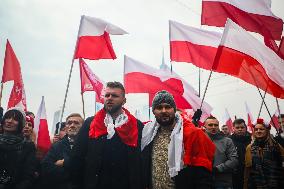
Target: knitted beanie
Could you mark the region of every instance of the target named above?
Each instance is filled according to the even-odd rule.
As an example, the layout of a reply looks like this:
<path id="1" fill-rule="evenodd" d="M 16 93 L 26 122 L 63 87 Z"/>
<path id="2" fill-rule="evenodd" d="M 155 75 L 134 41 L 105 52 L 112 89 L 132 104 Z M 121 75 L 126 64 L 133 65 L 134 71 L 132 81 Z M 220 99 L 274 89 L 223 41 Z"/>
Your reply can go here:
<path id="1" fill-rule="evenodd" d="M 152 111 L 154 111 L 156 107 L 162 103 L 166 103 L 172 106 L 176 112 L 176 106 L 173 96 L 168 92 L 164 90 L 157 92 L 154 97 L 152 103 Z"/>

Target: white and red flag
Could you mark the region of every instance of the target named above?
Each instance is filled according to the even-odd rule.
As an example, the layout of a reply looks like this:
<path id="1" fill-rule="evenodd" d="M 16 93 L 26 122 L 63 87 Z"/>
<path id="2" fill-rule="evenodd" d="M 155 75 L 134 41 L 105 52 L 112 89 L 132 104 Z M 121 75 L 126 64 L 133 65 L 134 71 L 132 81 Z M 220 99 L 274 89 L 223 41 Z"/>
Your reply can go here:
<path id="1" fill-rule="evenodd" d="M 267 47 L 242 28 L 229 19 L 228 20 L 222 36 L 222 39 L 217 51 L 213 66 L 213 70 L 221 73 L 225 73 L 239 78 L 257 87 L 278 98 L 284 98 L 284 77 L 283 73 L 284 67 L 284 60 L 279 57 L 274 51 Z"/>
<path id="2" fill-rule="evenodd" d="M 26 99 L 23 81 L 22 78 L 21 69 L 20 64 L 17 58 L 9 41 L 10 40 L 7 40 L 5 53 L 3 70 L 2 81 L 0 82 L 4 83 L 8 81 L 14 81 L 13 87 L 9 98 L 7 110 L 8 109 L 12 107 L 19 107 L 25 110 L 26 112 L 27 108 L 26 103 Z"/>
<path id="3" fill-rule="evenodd" d="M 83 59 L 79 59 L 80 67 L 81 86 L 81 92 L 82 94 L 87 91 L 94 91 L 96 94 L 96 101 L 102 103 L 103 103 L 103 93 L 104 83 L 101 79 L 96 76 L 88 66 Z"/>
<path id="4" fill-rule="evenodd" d="M 211 70 L 217 50 L 221 40 L 222 34 L 218 32 L 209 31 L 192 27 L 179 23 L 175 21 L 169 21 L 170 43 L 170 55 L 171 61 L 180 62 L 186 62 L 191 63 L 198 67 L 208 70 Z"/>
<path id="5" fill-rule="evenodd" d="M 270 125 L 272 125 L 278 132 L 281 128 L 281 125 L 279 123 L 279 117 L 278 119 L 279 115 L 279 111 L 277 109 L 272 117 L 272 119 L 270 121 Z"/>
<path id="6" fill-rule="evenodd" d="M 225 109 L 225 113 L 223 118 L 224 122 L 224 124 L 228 126 L 229 132 L 232 133 L 233 131 L 233 123 L 228 111 L 226 107 Z"/>
<path id="7" fill-rule="evenodd" d="M 247 116 L 247 128 L 248 132 L 252 133 L 253 131 L 253 126 L 254 120 L 251 112 L 249 108 L 247 103 L 245 101 L 245 105 Z"/>
<path id="8" fill-rule="evenodd" d="M 283 59 L 284 59 L 284 38 L 283 36 L 279 45 L 278 51 L 278 55 Z"/>
<path id="9" fill-rule="evenodd" d="M 98 18 L 86 16 L 84 14 L 81 19 L 78 36 L 75 53 L 74 55 L 74 59 L 81 58 L 89 59 L 93 60 L 106 59 L 117 59 L 114 51 L 112 45 L 109 34 L 116 35 L 122 35 L 128 33 L 119 27 Z"/>
<path id="10" fill-rule="evenodd" d="M 166 90 L 173 95 L 177 107 L 181 109 L 192 109 L 195 111 L 199 108 L 201 104 L 201 100 L 198 96 L 198 93 L 188 83 L 175 73 L 168 69 L 157 69 L 147 65 L 139 62 L 129 57 L 125 56 L 124 59 L 124 84 L 126 93 L 149 93 L 149 104 L 151 107 L 154 96 L 158 91 L 162 90 Z M 210 115 L 212 108 L 205 102 L 202 107 L 202 111 L 203 113 L 201 119 L 202 120 Z"/>
<path id="11" fill-rule="evenodd" d="M 35 117 L 35 123 L 34 130 L 36 134 L 36 145 L 39 150 L 44 153 L 47 153 L 51 145 L 50 137 L 49 134 L 47 118 L 45 104 L 44 97 L 42 97 L 42 100 L 39 108 L 37 113 Z"/>
<path id="12" fill-rule="evenodd" d="M 268 36 L 275 40 L 280 40 L 283 28 L 283 21 L 279 18 L 274 15 L 271 10 L 271 0 L 202 0 L 202 13 L 201 24 L 213 26 L 224 27 L 226 22 L 227 18 L 229 18 L 242 27 L 248 31 L 255 32 L 267 37 Z"/>

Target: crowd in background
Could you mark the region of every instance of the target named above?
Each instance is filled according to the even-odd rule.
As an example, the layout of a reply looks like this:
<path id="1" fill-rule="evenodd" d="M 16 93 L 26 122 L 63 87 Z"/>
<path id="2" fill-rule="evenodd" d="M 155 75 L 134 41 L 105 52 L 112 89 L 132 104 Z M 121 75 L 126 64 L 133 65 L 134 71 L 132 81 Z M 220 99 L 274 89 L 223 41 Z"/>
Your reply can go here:
<path id="1" fill-rule="evenodd" d="M 12 189 L 45 188 L 49 189 L 96 188 L 159 188 L 163 189 L 178 188 L 213 188 L 220 189 L 259 188 L 284 188 L 284 136 L 283 132 L 284 126 L 284 114 L 279 115 L 279 122 L 282 127 L 279 133 L 274 138 L 270 133 L 271 126 L 262 119 L 258 119 L 254 125 L 252 134 L 247 131 L 247 125 L 243 119 L 235 119 L 233 123 L 233 133 L 229 133 L 226 124 L 220 127 L 218 119 L 212 116 L 207 118 L 202 128 L 192 122 L 192 118 L 183 111 L 177 109 L 172 95 L 165 91 L 158 92 L 154 98 L 152 107 L 155 121 L 144 124 L 138 120 L 123 107 L 126 100 L 124 88 L 119 82 L 108 82 L 105 97 L 104 108 L 95 115 L 84 120 L 80 114 L 76 113 L 68 115 L 64 123 L 58 123 L 56 132 L 50 149 L 46 152 L 36 149 L 36 135 L 34 131 L 34 114 L 30 112 L 25 112 L 18 108 L 9 109 L 3 114 L 3 108 L 1 108 L 0 147 L 0 189 Z"/>

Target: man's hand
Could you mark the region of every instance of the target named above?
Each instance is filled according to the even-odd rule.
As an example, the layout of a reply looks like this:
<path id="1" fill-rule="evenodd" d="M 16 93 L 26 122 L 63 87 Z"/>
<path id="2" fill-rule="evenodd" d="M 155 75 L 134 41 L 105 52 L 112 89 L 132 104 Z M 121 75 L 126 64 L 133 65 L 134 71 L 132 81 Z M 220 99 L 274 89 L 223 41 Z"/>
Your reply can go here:
<path id="1" fill-rule="evenodd" d="M 64 159 L 60 160 L 58 160 L 55 162 L 55 166 L 56 165 L 60 167 L 62 167 L 64 163 Z"/>

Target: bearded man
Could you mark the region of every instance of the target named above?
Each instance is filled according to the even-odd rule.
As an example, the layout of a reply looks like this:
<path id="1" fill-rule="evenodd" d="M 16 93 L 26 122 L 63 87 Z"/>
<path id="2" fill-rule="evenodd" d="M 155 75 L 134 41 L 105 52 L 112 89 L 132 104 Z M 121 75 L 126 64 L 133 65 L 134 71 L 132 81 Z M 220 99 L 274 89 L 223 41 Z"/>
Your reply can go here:
<path id="1" fill-rule="evenodd" d="M 71 170 L 74 186 L 78 188 L 95 189 L 137 189 L 142 188 L 141 154 L 140 145 L 141 135 L 143 124 L 132 115 L 128 110 L 122 107 L 126 103 L 125 90 L 122 84 L 118 82 L 108 82 L 104 94 L 104 108 L 96 113 L 94 117 L 87 118 L 79 132 L 78 137 L 75 143 L 71 157 L 69 167 Z"/>
<path id="2" fill-rule="evenodd" d="M 160 91 L 155 96 L 152 103 L 152 110 L 156 120 L 147 124 L 143 129 L 141 144 L 143 161 L 144 177 L 146 184 L 146 188 L 153 189 L 174 189 L 193 188 L 208 189 L 212 187 L 212 166 L 215 150 L 215 146 L 209 138 L 201 129 L 196 127 L 192 122 L 191 118 L 184 114 L 176 111 L 176 105 L 173 96 L 166 91 Z"/>

